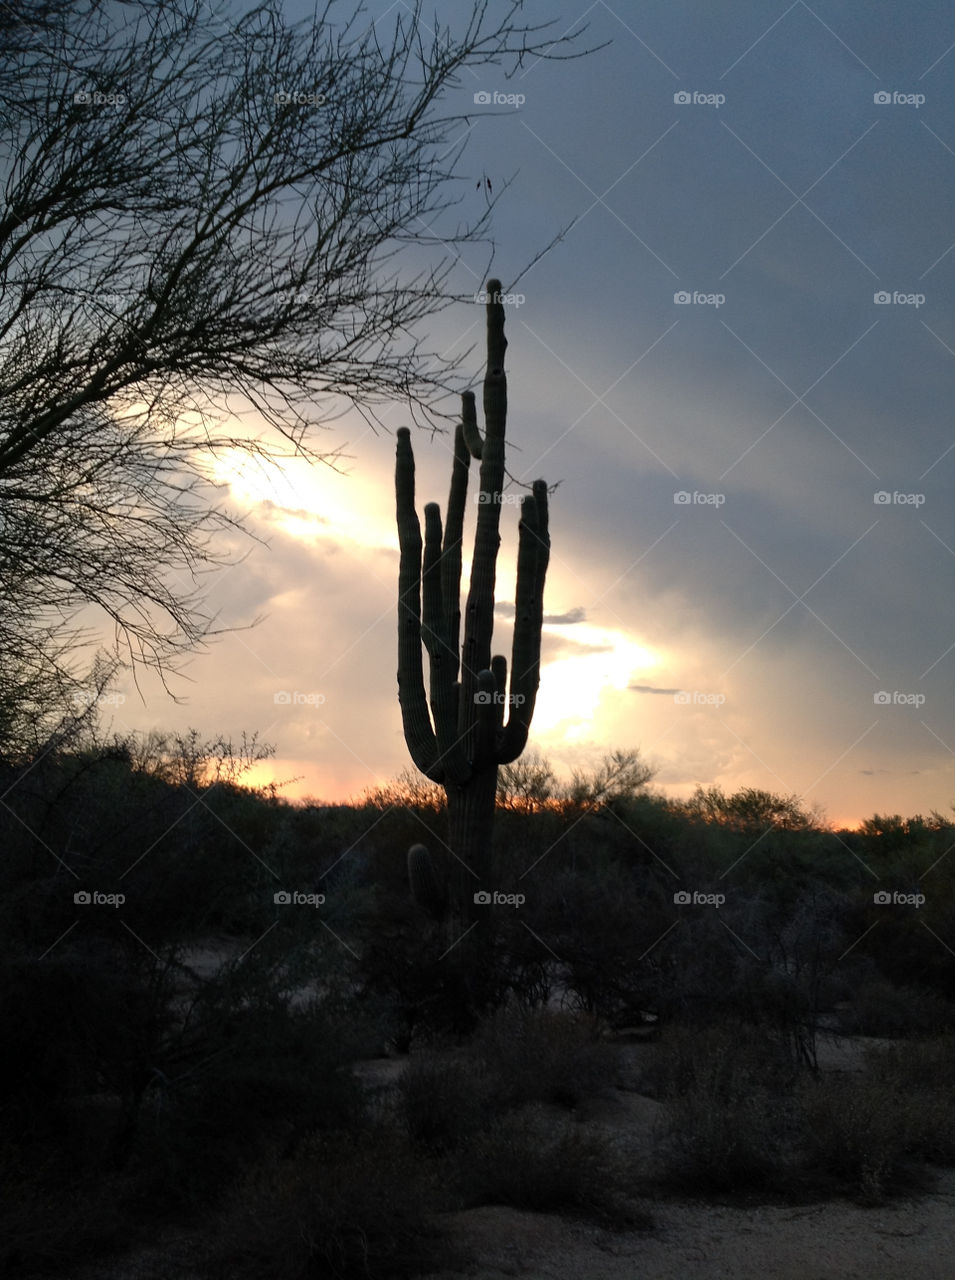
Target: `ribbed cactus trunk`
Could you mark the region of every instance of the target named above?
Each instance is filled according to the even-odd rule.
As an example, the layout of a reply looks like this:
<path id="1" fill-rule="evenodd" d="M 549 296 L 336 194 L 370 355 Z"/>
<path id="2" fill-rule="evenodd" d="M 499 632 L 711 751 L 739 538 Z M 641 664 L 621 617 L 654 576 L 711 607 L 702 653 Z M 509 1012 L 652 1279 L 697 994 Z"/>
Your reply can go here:
<path id="1" fill-rule="evenodd" d="M 473 392 L 462 395 L 462 419 L 456 430 L 450 492 L 444 529 L 438 504 L 426 504 L 424 545 L 415 505 L 414 460 L 408 428 L 397 432 L 396 490 L 399 543 L 398 684 L 405 740 L 417 768 L 445 788 L 448 804 L 449 848 L 429 866 L 423 845 L 409 850 L 409 877 L 423 905 L 437 900 L 432 884 L 437 878 L 445 888 L 443 912 L 448 963 L 458 968 L 468 1001 L 478 1006 L 490 935 L 490 906 L 474 896 L 493 893 L 491 853 L 498 766 L 518 759 L 526 744 L 538 690 L 544 582 L 549 558 L 547 485 L 538 479 L 521 502 L 514 629 L 509 684 L 507 659 L 491 654 L 496 566 L 504 478 L 507 389 L 504 361 L 506 346 L 500 281 L 490 280 L 487 287 L 487 363 L 483 398 L 485 433 L 479 432 Z M 471 457 L 480 460 L 480 486 L 472 569 L 461 640 L 461 547 Z M 426 697 L 421 645 L 429 655 L 429 689 Z"/>
<path id="2" fill-rule="evenodd" d="M 465 786 L 447 788 L 448 806 L 448 842 L 451 855 L 448 868 L 449 927 L 447 931 L 449 946 L 461 937 L 475 920 L 487 923 L 490 917 L 489 909 L 473 902 L 478 891 L 493 889 L 491 857 L 497 784 L 497 763 L 488 766 Z M 479 936 L 486 937 L 486 928 Z"/>

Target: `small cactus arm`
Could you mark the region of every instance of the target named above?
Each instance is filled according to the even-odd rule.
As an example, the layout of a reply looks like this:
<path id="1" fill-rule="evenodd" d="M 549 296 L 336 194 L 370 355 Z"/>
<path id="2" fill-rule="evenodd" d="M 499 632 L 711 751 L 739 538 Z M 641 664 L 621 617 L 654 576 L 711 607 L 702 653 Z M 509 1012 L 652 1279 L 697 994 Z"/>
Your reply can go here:
<path id="1" fill-rule="evenodd" d="M 423 844 L 417 843 L 409 848 L 407 858 L 408 876 L 413 898 L 434 920 L 443 920 L 447 905 L 447 886 L 445 880 L 439 875 L 429 850 Z"/>

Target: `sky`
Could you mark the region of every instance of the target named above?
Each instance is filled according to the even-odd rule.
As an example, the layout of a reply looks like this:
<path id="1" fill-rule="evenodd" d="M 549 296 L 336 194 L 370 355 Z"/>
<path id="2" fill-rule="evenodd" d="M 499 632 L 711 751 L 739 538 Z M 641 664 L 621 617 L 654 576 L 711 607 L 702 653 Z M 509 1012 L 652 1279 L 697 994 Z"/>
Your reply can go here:
<path id="1" fill-rule="evenodd" d="M 554 18 L 556 34 L 590 23 L 585 42 L 610 45 L 576 62 L 533 61 L 509 80 L 492 69 L 464 73 L 445 105 L 468 112 L 462 211 L 478 215 L 488 179 L 495 191 L 493 271 L 516 297 L 506 306 L 509 468 L 521 482 L 544 476 L 553 491 L 540 694 L 530 741 L 561 772 L 593 766 L 610 748 L 637 748 L 656 770 L 653 786 L 674 798 L 711 785 L 795 794 L 840 827 L 879 813 L 948 813 L 955 799 L 955 511 L 948 497 L 955 483 L 955 218 L 955 11 L 945 4 L 850 0 L 839 3 L 535 0 L 533 20 Z M 253 780 L 287 782 L 282 795 L 332 801 L 354 796 L 410 767 L 396 696 L 397 538 L 394 519 L 394 433 L 408 418 L 399 405 L 375 432 L 355 412 L 333 423 L 326 441 L 350 455 L 340 471 L 291 463 L 272 473 L 226 457 L 219 475 L 261 546 L 208 581 L 208 607 L 236 629 L 190 662 L 173 703 L 149 677 L 120 681 L 106 718 L 113 729 L 256 733 L 276 750 Z M 446 351 L 466 350 L 475 389 L 483 376 L 483 306 L 476 301 L 439 313 L 432 331 Z M 494 651 L 509 654 L 518 513 L 503 507 Z M 451 439 L 413 432 L 420 503 L 447 500 Z M 463 255 L 453 278 L 461 292 L 482 288 L 486 249 Z M 471 5 L 445 0 L 440 20 L 460 27 Z M 397 6 L 380 1 L 367 10 L 386 24 Z M 563 229 L 564 237 L 525 273 L 536 254 Z"/>

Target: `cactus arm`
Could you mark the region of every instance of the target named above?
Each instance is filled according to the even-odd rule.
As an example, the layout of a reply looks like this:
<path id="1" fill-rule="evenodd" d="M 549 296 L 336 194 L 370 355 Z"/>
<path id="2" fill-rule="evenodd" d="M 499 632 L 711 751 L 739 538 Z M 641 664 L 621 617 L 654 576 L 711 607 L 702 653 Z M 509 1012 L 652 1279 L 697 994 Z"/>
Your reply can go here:
<path id="1" fill-rule="evenodd" d="M 518 555 L 514 629 L 512 646 L 511 681 L 507 723 L 499 739 L 498 764 L 507 764 L 517 759 L 526 745 L 539 687 L 541 637 L 543 614 L 543 593 L 550 552 L 547 488 L 543 480 L 534 481 L 532 495 L 525 496 L 522 503 Z"/>
<path id="2" fill-rule="evenodd" d="M 447 641 L 450 648 L 454 680 L 458 679 L 461 610 L 460 606 L 463 529 L 471 455 L 464 438 L 463 420 L 467 415 L 466 405 L 469 397 L 472 419 L 474 415 L 474 393 L 465 393 L 463 398 L 462 419 L 455 432 L 453 469 L 446 516 L 441 575 Z"/>
<path id="3" fill-rule="evenodd" d="M 506 378 L 503 363 L 506 341 L 504 337 L 504 306 L 498 302 L 489 301 L 487 307 L 487 335 L 488 357 L 484 388 L 485 432 L 481 453 L 480 496 L 469 592 L 466 606 L 461 678 L 462 689 L 459 729 L 466 737 L 474 723 L 474 699 L 479 673 L 490 668 L 496 562 L 499 546 L 500 497 L 504 479 L 504 440 L 506 420 Z M 492 280 L 487 286 L 491 299 L 500 295 L 500 282 Z"/>
<path id="4" fill-rule="evenodd" d="M 491 667 L 492 673 L 494 674 L 496 687 L 497 731 L 501 730 L 503 724 L 507 691 L 507 659 L 502 655 L 496 655 L 492 658 Z"/>
<path id="5" fill-rule="evenodd" d="M 474 393 L 469 391 L 462 394 L 462 434 L 470 457 L 480 460 L 482 456 L 482 438 L 478 427 L 476 413 Z"/>
<path id="6" fill-rule="evenodd" d="M 399 545 L 398 654 L 398 689 L 404 736 L 414 764 L 434 782 L 444 783 L 444 771 L 438 760 L 438 744 L 426 703 L 421 652 L 421 583 L 422 545 L 420 525 L 415 508 L 414 462 L 409 428 L 400 428 L 397 433 L 396 462 L 396 498 Z"/>
<path id="7" fill-rule="evenodd" d="M 492 438 L 498 439 L 503 443 L 506 422 L 507 400 L 507 386 L 504 365 L 507 342 L 504 332 L 504 307 L 497 299 L 503 294 L 500 280 L 493 279 L 488 282 L 487 329 L 487 365 L 483 391 L 483 400 L 485 419 L 485 440 Z"/>
<path id="8" fill-rule="evenodd" d="M 470 775 L 470 766 L 457 731 L 458 697 L 456 682 L 458 663 L 456 650 L 452 650 L 447 636 L 442 584 L 442 526 L 440 510 L 435 502 L 425 506 L 425 535 L 422 582 L 423 616 L 424 621 L 423 638 L 429 656 L 430 678 L 430 703 L 439 755 L 438 762 L 444 771 L 444 782 L 465 783 Z"/>
<path id="9" fill-rule="evenodd" d="M 442 605 L 441 560 L 442 524 L 438 503 L 427 503 L 424 508 L 425 520 L 425 535 L 422 580 L 422 593 L 423 641 L 430 658 L 433 675 L 436 661 L 439 665 L 444 656 L 445 642 L 443 622 L 444 618 Z"/>

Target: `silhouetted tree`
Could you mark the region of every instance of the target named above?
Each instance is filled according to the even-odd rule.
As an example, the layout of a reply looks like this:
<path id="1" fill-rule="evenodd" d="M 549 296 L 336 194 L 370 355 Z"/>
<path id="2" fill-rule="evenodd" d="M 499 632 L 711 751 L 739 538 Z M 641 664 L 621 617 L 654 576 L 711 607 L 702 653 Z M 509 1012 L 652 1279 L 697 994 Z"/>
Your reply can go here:
<path id="1" fill-rule="evenodd" d="M 449 281 L 459 245 L 482 240 L 491 205 L 472 223 L 445 222 L 464 144 L 455 141 L 475 107 L 470 85 L 461 110 L 441 110 L 462 69 L 502 64 L 510 75 L 526 57 L 580 56 L 573 39 L 524 22 L 520 0 L 477 1 L 459 30 L 425 19 L 420 4 L 398 6 L 387 30 L 359 8 L 328 0 L 305 22 L 289 22 L 277 0 L 238 13 L 206 0 L 115 3 L 30 1 L 0 8 L 0 626 L 19 634 L 42 615 L 53 634 L 71 610 L 92 604 L 112 619 L 127 657 L 166 670 L 213 631 L 195 576 L 230 554 L 214 536 L 241 526 L 218 502 L 214 462 L 232 448 L 267 462 L 291 454 L 330 461 L 335 451 L 316 451 L 315 431 L 350 405 L 373 416 L 376 403 L 403 400 L 427 422 L 451 386 L 458 361 L 429 350 L 413 325 L 455 299 Z"/>

